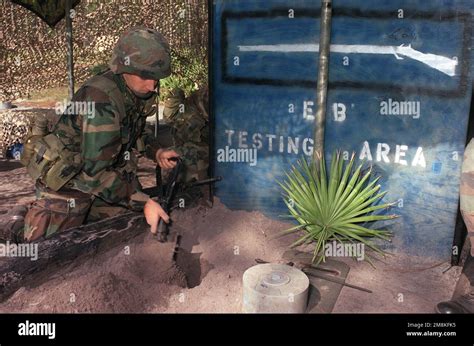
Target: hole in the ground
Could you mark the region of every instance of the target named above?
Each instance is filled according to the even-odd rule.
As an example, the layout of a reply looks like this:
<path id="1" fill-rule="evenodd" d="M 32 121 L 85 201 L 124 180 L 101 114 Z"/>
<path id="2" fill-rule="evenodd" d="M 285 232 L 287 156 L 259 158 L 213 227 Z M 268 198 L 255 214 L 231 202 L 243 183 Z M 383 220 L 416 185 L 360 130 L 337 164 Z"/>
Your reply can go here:
<path id="1" fill-rule="evenodd" d="M 203 279 L 207 274 L 214 266 L 207 261 L 201 258 L 201 253 L 191 253 L 181 248 L 177 258 L 177 264 L 186 276 L 186 279 L 188 288 L 193 288 L 200 285 Z"/>

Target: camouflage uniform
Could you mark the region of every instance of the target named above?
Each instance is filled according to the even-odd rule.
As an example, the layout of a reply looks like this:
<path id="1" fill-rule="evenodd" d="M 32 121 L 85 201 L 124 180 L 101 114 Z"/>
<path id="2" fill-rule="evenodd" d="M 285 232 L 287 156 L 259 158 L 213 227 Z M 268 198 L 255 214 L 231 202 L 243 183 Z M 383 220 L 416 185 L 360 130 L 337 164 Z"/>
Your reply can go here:
<path id="1" fill-rule="evenodd" d="M 468 237 L 470 240 L 471 246 L 470 250 L 471 256 L 474 256 L 474 139 L 472 139 L 467 146 L 464 153 L 464 157 L 462 169 L 460 192 L 460 209 L 468 231 Z"/>
<path id="2" fill-rule="evenodd" d="M 94 221 L 117 214 L 126 209 L 141 211 L 149 196 L 143 193 L 136 174 L 139 153 L 146 154 L 150 159 L 155 159 L 156 149 L 167 146 L 160 142 L 146 126 L 146 117 L 154 112 L 156 93 L 146 99 L 138 98 L 127 86 L 121 73 L 135 74 L 145 79 L 158 80 L 166 77 L 171 73 L 169 47 L 164 37 L 156 31 L 144 28 L 132 28 L 123 34 L 116 45 L 110 64 L 110 71 L 90 78 L 73 96 L 73 103 L 86 101 L 95 104 L 94 114 L 64 112 L 51 132 L 63 143 L 66 152 L 80 155 L 80 170 L 76 175 L 57 191 L 52 190 L 40 177 L 36 183 L 37 199 L 31 206 L 25 218 L 24 240 L 29 241 L 69 228 L 81 225 L 85 222 Z"/>
<path id="3" fill-rule="evenodd" d="M 460 191 L 460 209 L 468 231 L 468 236 L 471 246 L 469 255 L 464 264 L 461 277 L 467 279 L 469 286 L 467 292 L 449 301 L 439 303 L 436 307 L 436 312 L 449 314 L 454 313 L 474 313 L 474 139 L 471 139 L 465 150 L 462 168 Z M 457 285 L 461 285 L 461 280 L 459 280 Z"/>
<path id="4" fill-rule="evenodd" d="M 187 99 L 182 89 L 176 89 L 172 90 L 166 100 L 163 115 L 167 122 L 174 130 L 174 141 L 181 151 L 185 170 L 184 178 L 184 182 L 206 179 L 208 175 L 209 159 L 209 136 L 208 113 L 207 109 L 208 101 L 207 87 L 192 93 Z"/>

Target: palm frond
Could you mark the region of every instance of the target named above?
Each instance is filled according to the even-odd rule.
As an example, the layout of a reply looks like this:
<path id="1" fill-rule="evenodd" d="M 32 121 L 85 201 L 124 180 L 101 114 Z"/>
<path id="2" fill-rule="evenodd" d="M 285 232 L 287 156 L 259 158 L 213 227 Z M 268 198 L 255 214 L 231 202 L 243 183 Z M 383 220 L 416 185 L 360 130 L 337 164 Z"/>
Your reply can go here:
<path id="1" fill-rule="evenodd" d="M 383 255 L 383 251 L 369 239 L 374 238 L 390 241 L 391 235 L 390 231 L 364 227 L 367 223 L 394 219 L 398 215 L 379 213 L 392 207 L 394 203 L 379 203 L 387 192 L 380 192 L 379 177 L 372 179 L 372 169 L 363 170 L 363 164 L 359 164 L 354 170 L 355 154 L 353 153 L 349 161 L 345 163 L 339 150 L 332 157 L 328 174 L 324 155 L 316 152 L 316 160 L 312 161 L 302 158 L 285 174 L 286 180 L 278 183 L 284 192 L 283 199 L 289 210 L 289 214 L 283 216 L 293 218 L 299 224 L 281 232 L 279 236 L 303 231 L 302 236 L 292 243 L 291 247 L 309 243 L 314 243 L 313 261 L 318 263 L 326 260 L 324 250 L 329 241 L 334 241 L 341 243 L 362 243 L 376 253 Z"/>

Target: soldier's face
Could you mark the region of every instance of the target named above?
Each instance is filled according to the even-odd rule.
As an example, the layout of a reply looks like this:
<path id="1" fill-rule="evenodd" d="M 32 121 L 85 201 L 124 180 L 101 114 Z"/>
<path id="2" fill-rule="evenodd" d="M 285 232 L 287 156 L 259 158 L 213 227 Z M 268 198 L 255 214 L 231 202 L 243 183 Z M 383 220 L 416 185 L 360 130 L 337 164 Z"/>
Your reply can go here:
<path id="1" fill-rule="evenodd" d="M 151 97 L 155 92 L 158 85 L 158 81 L 150 79 L 144 79 L 139 76 L 135 75 L 129 74 L 124 73 L 123 76 L 125 81 L 127 85 L 132 91 L 135 95 L 141 98 L 145 99 Z"/>

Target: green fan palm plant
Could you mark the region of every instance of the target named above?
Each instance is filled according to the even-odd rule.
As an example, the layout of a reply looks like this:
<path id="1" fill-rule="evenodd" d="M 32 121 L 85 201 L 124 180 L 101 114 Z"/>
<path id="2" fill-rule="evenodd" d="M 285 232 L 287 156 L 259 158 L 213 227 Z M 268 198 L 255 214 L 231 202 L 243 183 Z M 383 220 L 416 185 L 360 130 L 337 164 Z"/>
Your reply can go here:
<path id="1" fill-rule="evenodd" d="M 286 216 L 296 220 L 298 225 L 282 232 L 280 236 L 296 232 L 304 233 L 300 238 L 290 245 L 290 247 L 311 243 L 316 243 L 313 255 L 313 263 L 319 263 L 326 260 L 324 248 L 329 241 L 336 241 L 342 244 L 359 242 L 380 254 L 385 254 L 370 238 L 379 238 L 385 240 L 390 240 L 391 234 L 388 230 L 372 229 L 363 226 L 368 222 L 393 219 L 398 215 L 373 215 L 375 211 L 389 208 L 393 203 L 376 204 L 387 192 L 380 192 L 380 187 L 377 183 L 380 176 L 370 181 L 371 169 L 364 173 L 361 163 L 353 172 L 354 160 L 354 153 L 346 166 L 339 151 L 333 155 L 328 178 L 324 155 L 317 155 L 318 159 L 310 163 L 304 158 L 298 161 L 298 167 L 293 166 L 289 173 L 286 173 L 287 180 L 283 182 L 278 182 L 284 191 L 284 201 L 289 210 L 290 214 Z M 371 263 L 370 259 L 365 256 L 366 260 Z"/>

